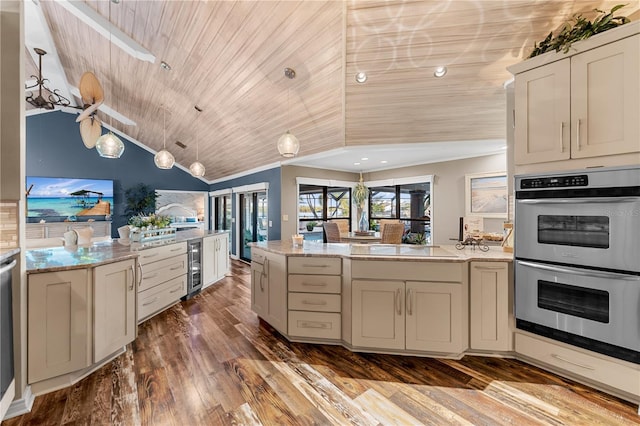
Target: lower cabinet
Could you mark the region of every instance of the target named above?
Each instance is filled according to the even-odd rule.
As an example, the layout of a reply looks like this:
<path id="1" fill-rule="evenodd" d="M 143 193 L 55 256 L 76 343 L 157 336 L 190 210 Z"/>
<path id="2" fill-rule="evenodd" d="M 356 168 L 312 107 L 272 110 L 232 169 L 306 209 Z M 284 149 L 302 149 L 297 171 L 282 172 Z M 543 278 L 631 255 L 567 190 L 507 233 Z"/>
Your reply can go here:
<path id="1" fill-rule="evenodd" d="M 276 254 L 253 248 L 252 252 L 251 306 L 253 311 L 277 330 L 284 334 L 287 333 L 287 265 L 285 256 Z"/>
<path id="2" fill-rule="evenodd" d="M 229 237 L 228 232 L 216 235 L 208 236 L 203 239 L 203 260 L 202 267 L 203 289 L 223 278 L 229 269 Z"/>
<path id="3" fill-rule="evenodd" d="M 94 321 L 93 362 L 98 362 L 111 354 L 121 347 L 133 341 L 136 336 L 136 299 L 135 276 L 135 260 L 129 260 L 100 266 L 94 268 L 94 300 L 93 317 Z"/>
<path id="4" fill-rule="evenodd" d="M 448 353 L 460 353 L 466 349 L 463 330 L 464 310 L 462 283 L 443 283 L 433 282 L 376 280 L 352 280 L 352 324 L 353 328 L 352 343 L 354 347 L 360 347 L 402 350 L 413 350 Z"/>
<path id="5" fill-rule="evenodd" d="M 501 351 L 513 351 L 513 333 L 511 327 L 511 319 L 513 312 L 513 307 L 512 303 L 513 295 L 512 273 L 507 262 L 471 262 L 470 267 L 470 346 L 472 350 Z"/>
<path id="6" fill-rule="evenodd" d="M 135 260 L 130 259 L 85 269 L 28 274 L 28 380 L 30 384 L 84 369 L 104 359 L 135 339 L 136 327 L 135 306 Z"/>
<path id="7" fill-rule="evenodd" d="M 28 382 L 33 383 L 88 367 L 91 363 L 91 290 L 88 280 L 90 272 L 86 269 L 30 274 L 28 278 Z"/>

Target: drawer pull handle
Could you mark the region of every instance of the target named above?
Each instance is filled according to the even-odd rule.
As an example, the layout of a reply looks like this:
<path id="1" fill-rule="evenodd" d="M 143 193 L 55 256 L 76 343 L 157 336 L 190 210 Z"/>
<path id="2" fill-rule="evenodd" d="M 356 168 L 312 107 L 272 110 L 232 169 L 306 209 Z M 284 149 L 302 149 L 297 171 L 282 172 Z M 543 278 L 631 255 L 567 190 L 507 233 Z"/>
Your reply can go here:
<path id="1" fill-rule="evenodd" d="M 131 275 L 131 286 L 130 284 L 129 289 L 131 292 L 134 288 L 135 282 L 135 273 L 134 266 L 132 263 L 130 267 Z"/>
<path id="2" fill-rule="evenodd" d="M 157 253 L 147 254 L 149 255 L 144 255 L 143 258 L 149 258 L 154 257 L 160 254 L 156 252 Z"/>
<path id="3" fill-rule="evenodd" d="M 303 282 L 302 284 L 303 286 L 318 287 L 326 287 L 327 285 L 327 283 L 311 283 Z"/>
<path id="4" fill-rule="evenodd" d="M 303 328 L 307 328 L 324 329 L 328 328 L 328 324 L 324 323 L 314 322 L 303 322 L 299 325 Z"/>
<path id="5" fill-rule="evenodd" d="M 180 286 L 175 289 L 170 291 L 171 294 L 175 293 L 181 290 L 182 288 L 182 286 Z"/>
<path id="6" fill-rule="evenodd" d="M 178 270 L 183 268 L 183 265 L 179 265 L 179 266 L 174 267 L 169 270 L 173 271 Z"/>
<path id="7" fill-rule="evenodd" d="M 303 264 L 303 267 L 316 268 L 325 268 L 330 267 L 330 265 L 326 265 L 324 264 L 320 265 L 314 264 Z"/>
<path id="8" fill-rule="evenodd" d="M 560 131 L 560 152 L 562 153 L 564 152 L 563 139 L 564 127 L 565 123 L 563 122 L 561 122 Z"/>
<path id="9" fill-rule="evenodd" d="M 155 297 L 150 301 L 145 303 L 143 303 L 143 307 L 148 306 L 156 302 L 158 299 L 159 298 Z"/>
<path id="10" fill-rule="evenodd" d="M 146 279 L 155 278 L 157 275 L 157 273 L 152 273 L 154 274 L 145 275 L 144 278 Z"/>
<path id="11" fill-rule="evenodd" d="M 173 252 L 180 251 L 183 249 L 180 247 L 172 249 L 169 251 Z"/>
<path id="12" fill-rule="evenodd" d="M 309 305 L 320 306 L 327 305 L 327 301 L 321 300 L 304 300 L 303 299 L 302 304 Z"/>
<path id="13" fill-rule="evenodd" d="M 499 270 L 504 269 L 504 266 L 474 266 L 475 269 L 480 270 Z"/>
<path id="14" fill-rule="evenodd" d="M 552 357 L 559 360 L 579 367 L 590 370 L 595 370 L 595 368 L 588 365 L 577 363 L 571 360 L 565 358 L 559 355 L 552 353 L 551 356 Z"/>

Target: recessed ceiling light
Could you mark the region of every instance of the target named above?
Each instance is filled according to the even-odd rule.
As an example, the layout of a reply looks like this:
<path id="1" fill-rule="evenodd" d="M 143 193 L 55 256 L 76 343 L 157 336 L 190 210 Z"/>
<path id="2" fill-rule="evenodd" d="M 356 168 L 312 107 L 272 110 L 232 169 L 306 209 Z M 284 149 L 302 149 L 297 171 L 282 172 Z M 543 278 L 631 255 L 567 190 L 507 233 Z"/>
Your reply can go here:
<path id="1" fill-rule="evenodd" d="M 440 66 L 436 68 L 434 72 L 434 76 L 439 78 L 444 76 L 447 72 L 447 67 L 443 66 Z"/>
<path id="2" fill-rule="evenodd" d="M 384 164 L 388 163 L 388 161 L 386 160 L 381 160 L 381 163 Z"/>
<path id="3" fill-rule="evenodd" d="M 370 158 L 366 157 L 362 157 L 361 159 L 362 161 L 366 161 Z"/>
<path id="4" fill-rule="evenodd" d="M 367 74 L 364 72 L 358 72 L 355 76 L 355 78 L 356 82 L 361 84 L 366 82 L 368 77 L 367 78 Z"/>
<path id="5" fill-rule="evenodd" d="M 354 162 L 354 166 L 355 164 L 356 166 L 362 164 L 359 162 Z"/>
<path id="6" fill-rule="evenodd" d="M 164 61 L 163 60 L 160 64 L 160 67 L 165 70 L 170 71 L 172 69 L 170 65 Z"/>

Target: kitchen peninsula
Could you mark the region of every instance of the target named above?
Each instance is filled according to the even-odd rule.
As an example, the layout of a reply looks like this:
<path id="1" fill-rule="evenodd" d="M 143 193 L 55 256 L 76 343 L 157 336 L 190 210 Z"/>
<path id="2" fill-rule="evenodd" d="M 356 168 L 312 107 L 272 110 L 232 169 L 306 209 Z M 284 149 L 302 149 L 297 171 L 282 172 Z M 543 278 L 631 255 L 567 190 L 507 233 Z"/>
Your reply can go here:
<path id="1" fill-rule="evenodd" d="M 138 324 L 165 310 L 187 295 L 188 267 L 187 242 L 196 239 L 211 240 L 213 244 L 203 244 L 204 250 L 203 257 L 208 265 L 216 265 L 220 270 L 209 274 L 208 286 L 222 277 L 228 271 L 228 261 L 217 261 L 217 250 L 206 251 L 208 247 L 227 249 L 228 233 L 197 230 L 176 232 L 174 237 L 146 242 L 131 242 L 127 240 L 113 240 L 78 246 L 43 248 L 25 251 L 28 281 L 28 381 L 36 395 L 73 384 L 124 352 L 125 346 L 136 338 Z"/>

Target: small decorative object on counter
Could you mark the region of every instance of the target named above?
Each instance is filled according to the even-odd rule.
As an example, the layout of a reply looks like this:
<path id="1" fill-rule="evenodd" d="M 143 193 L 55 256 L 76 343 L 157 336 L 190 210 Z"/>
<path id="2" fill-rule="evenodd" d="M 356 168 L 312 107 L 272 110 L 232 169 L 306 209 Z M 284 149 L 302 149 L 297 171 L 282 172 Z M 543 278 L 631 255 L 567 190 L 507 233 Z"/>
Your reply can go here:
<path id="1" fill-rule="evenodd" d="M 292 243 L 294 247 L 299 247 L 303 246 L 303 236 L 298 234 L 294 235 L 292 235 Z"/>
<path id="2" fill-rule="evenodd" d="M 484 242 L 482 238 L 478 238 L 473 236 L 468 236 L 462 241 L 460 241 L 455 245 L 456 249 L 461 250 L 467 246 L 471 246 L 474 251 L 477 246 L 481 251 L 485 252 L 489 250 L 489 248 Z"/>
<path id="3" fill-rule="evenodd" d="M 504 236 L 502 244 L 503 251 L 506 252 L 512 253 L 514 249 L 513 248 L 514 237 L 513 232 L 513 224 L 509 222 L 505 222 L 503 225 L 504 232 Z"/>
<path id="4" fill-rule="evenodd" d="M 166 216 L 152 214 L 148 216 L 138 215 L 134 216 L 129 219 L 130 231 L 130 240 L 136 242 L 142 242 L 164 238 L 174 238 L 176 230 L 175 228 L 170 227 L 171 220 L 170 217 Z"/>

